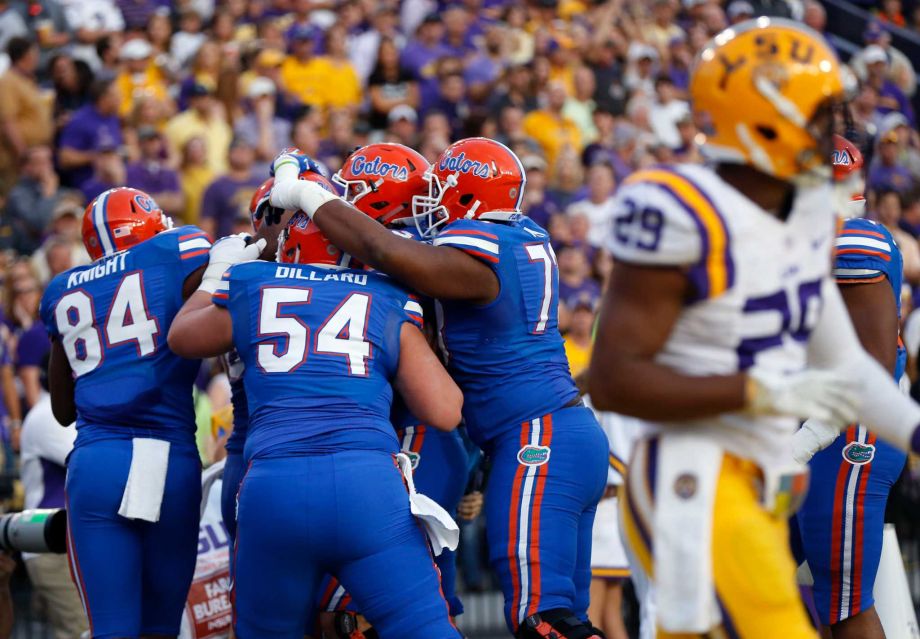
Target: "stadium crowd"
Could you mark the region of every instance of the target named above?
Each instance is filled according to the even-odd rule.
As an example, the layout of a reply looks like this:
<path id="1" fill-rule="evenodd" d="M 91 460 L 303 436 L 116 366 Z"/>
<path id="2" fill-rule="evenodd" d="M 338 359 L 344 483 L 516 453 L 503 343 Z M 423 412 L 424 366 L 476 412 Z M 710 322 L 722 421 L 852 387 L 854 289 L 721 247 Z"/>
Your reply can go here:
<path id="1" fill-rule="evenodd" d="M 522 210 L 550 231 L 560 270 L 560 325 L 574 376 L 587 368 L 596 306 L 613 263 L 602 247 L 616 187 L 637 169 L 659 162 L 702 162 L 695 143 L 707 123 L 694 121 L 686 100 L 689 69 L 700 46 L 726 26 L 760 14 L 793 17 L 823 32 L 825 11 L 815 0 L 651 0 L 531 0 L 467 0 L 455 3 L 415 0 L 0 0 L 0 251 L 3 309 L 0 318 L 0 428 L 7 476 L 19 473 L 22 419 L 42 398 L 40 371 L 50 343 L 37 311 L 44 287 L 53 276 L 88 260 L 80 235 L 84 205 L 109 187 L 128 185 L 148 192 L 178 224 L 195 224 L 217 237 L 248 228 L 250 199 L 278 149 L 294 145 L 335 172 L 354 147 L 378 140 L 411 145 L 432 162 L 456 138 L 481 135 L 503 142 L 519 155 L 528 177 Z M 882 0 L 864 34 L 864 47 L 849 61 L 860 87 L 852 105 L 852 135 L 866 155 L 867 214 L 893 232 L 903 253 L 908 300 L 920 286 L 920 144 L 912 102 L 917 77 L 909 59 L 892 46 L 889 25 L 920 29 L 920 6 L 908 12 L 899 0 Z M 217 444 L 210 423 L 229 403 L 226 381 L 216 366 L 204 366 L 199 379 L 199 448 L 205 465 L 213 460 Z M 912 356 L 920 350 L 920 315 L 907 314 L 906 340 Z M 465 575 L 469 586 L 478 587 L 474 560 Z M 39 568 L 29 573 L 38 584 L 49 575 Z"/>

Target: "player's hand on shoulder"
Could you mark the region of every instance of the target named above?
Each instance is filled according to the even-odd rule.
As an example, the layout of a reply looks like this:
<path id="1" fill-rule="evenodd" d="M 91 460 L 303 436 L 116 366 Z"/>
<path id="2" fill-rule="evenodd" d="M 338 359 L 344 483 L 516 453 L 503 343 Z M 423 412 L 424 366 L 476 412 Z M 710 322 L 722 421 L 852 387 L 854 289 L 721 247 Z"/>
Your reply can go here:
<path id="1" fill-rule="evenodd" d="M 263 238 L 254 242 L 249 234 L 242 233 L 235 235 L 231 235 L 220 239 L 211 246 L 209 253 L 209 261 L 198 290 L 213 294 L 219 288 L 221 279 L 226 271 L 233 265 L 258 259 L 267 244 L 267 240 Z"/>
<path id="2" fill-rule="evenodd" d="M 852 376 L 836 370 L 808 369 L 794 374 L 783 374 L 756 367 L 749 369 L 746 402 L 746 412 L 756 415 L 780 415 L 793 416 L 803 419 L 813 418 L 839 428 L 856 421 L 858 408 L 856 387 L 857 383 Z"/>

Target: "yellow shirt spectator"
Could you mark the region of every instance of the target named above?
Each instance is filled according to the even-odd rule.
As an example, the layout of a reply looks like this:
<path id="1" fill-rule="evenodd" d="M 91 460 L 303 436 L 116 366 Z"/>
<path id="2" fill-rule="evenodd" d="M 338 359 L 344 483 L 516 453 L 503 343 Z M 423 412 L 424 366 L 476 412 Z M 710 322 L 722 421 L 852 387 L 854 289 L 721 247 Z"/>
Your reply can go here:
<path id="1" fill-rule="evenodd" d="M 586 370 L 590 364 L 592 345 L 590 342 L 585 345 L 579 345 L 574 340 L 566 338 L 564 342 L 565 353 L 568 360 L 572 376 L 576 377 Z"/>
<path id="2" fill-rule="evenodd" d="M 223 115 L 221 105 L 214 100 L 206 86 L 196 84 L 190 93 L 190 107 L 169 120 L 164 130 L 164 134 L 174 150 L 183 149 L 192 138 L 201 137 L 206 146 L 206 165 L 217 175 L 227 171 L 227 156 L 232 137 L 232 130 Z"/>
<path id="3" fill-rule="evenodd" d="M 524 118 L 523 125 L 524 132 L 538 143 L 542 149 L 549 166 L 553 167 L 560 152 L 565 146 L 571 146 L 576 152 L 580 152 L 582 148 L 581 135 L 577 125 L 570 119 L 558 113 L 554 113 L 547 110 L 538 110 L 530 113 Z"/>
<path id="4" fill-rule="evenodd" d="M 152 47 L 146 40 L 138 39 L 131 39 L 123 46 L 119 56 L 125 63 L 124 69 L 116 76 L 116 83 L 121 96 L 121 103 L 119 107 L 119 115 L 123 118 L 128 117 L 132 112 L 136 103 L 142 98 L 152 97 L 156 100 L 165 104 L 171 102 L 167 89 L 165 78 L 159 69 L 152 61 L 151 57 L 153 53 Z"/>
<path id="5" fill-rule="evenodd" d="M 361 85 L 357 74 L 354 68 L 347 59 L 341 60 L 329 57 L 322 57 L 328 67 L 328 73 L 335 79 L 328 82 L 325 87 L 325 94 L 324 105 L 330 108 L 351 108 L 356 107 L 361 103 L 362 97 Z"/>
<path id="6" fill-rule="evenodd" d="M 339 78 L 335 74 L 333 69 L 325 58 L 311 58 L 305 61 L 290 55 L 281 65 L 281 79 L 285 90 L 299 98 L 303 104 L 319 107 L 325 107 L 329 100 L 330 94 L 338 89 Z"/>

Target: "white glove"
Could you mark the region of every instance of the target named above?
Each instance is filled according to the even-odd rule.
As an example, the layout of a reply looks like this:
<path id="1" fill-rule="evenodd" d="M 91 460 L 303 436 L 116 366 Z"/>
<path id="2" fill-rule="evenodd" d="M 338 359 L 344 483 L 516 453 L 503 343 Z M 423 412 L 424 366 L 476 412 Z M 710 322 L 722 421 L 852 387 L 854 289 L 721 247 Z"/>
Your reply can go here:
<path id="1" fill-rule="evenodd" d="M 786 375 L 770 372 L 754 367 L 748 371 L 747 412 L 754 415 L 781 415 L 798 417 L 802 419 L 814 418 L 841 428 L 845 425 L 857 421 L 858 395 L 855 382 L 852 377 L 835 370 L 807 369 L 799 373 Z"/>
<path id="2" fill-rule="evenodd" d="M 840 428 L 809 418 L 793 436 L 792 454 L 794 459 L 801 464 L 807 464 L 816 453 L 832 444 L 840 434 Z"/>
<path id="3" fill-rule="evenodd" d="M 311 181 L 298 179 L 296 175 L 292 178 L 285 176 L 285 169 L 291 168 L 289 164 L 279 169 L 270 197 L 270 204 L 275 207 L 287 210 L 303 211 L 312 219 L 315 212 L 324 204 L 332 200 L 341 200 L 339 196 L 325 189 L 317 183 Z"/>
<path id="4" fill-rule="evenodd" d="M 247 241 L 252 239 L 250 235 L 245 233 L 223 237 L 212 245 L 209 252 L 209 263 L 204 273 L 198 290 L 212 294 L 218 289 L 223 274 L 232 266 L 239 263 L 258 259 L 260 255 L 266 246 L 267 242 L 264 238 L 247 245 Z"/>

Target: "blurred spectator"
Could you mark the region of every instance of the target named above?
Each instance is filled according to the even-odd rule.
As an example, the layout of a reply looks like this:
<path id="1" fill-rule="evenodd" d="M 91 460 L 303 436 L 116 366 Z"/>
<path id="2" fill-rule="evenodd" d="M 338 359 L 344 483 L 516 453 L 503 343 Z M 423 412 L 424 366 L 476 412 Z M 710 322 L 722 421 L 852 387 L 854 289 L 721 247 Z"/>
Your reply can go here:
<path id="1" fill-rule="evenodd" d="M 321 141 L 317 153 L 317 158 L 332 169 L 337 170 L 346 157 L 358 146 L 355 134 L 355 121 L 349 112 L 343 111 L 330 113 L 328 132 L 328 136 Z"/>
<path id="2" fill-rule="evenodd" d="M 67 124 L 74 112 L 84 106 L 89 101 L 89 88 L 92 76 L 88 66 L 83 61 L 77 61 L 65 54 L 55 54 L 50 61 L 49 66 L 54 92 L 54 100 L 53 113 L 55 130 L 59 130 Z"/>
<path id="3" fill-rule="evenodd" d="M 180 85 L 178 102 L 180 111 L 188 108 L 191 90 L 197 83 L 205 86 L 216 87 L 220 79 L 221 56 L 220 47 L 215 42 L 207 41 L 200 46 L 192 59 L 190 72 Z M 266 51 L 261 53 L 270 57 L 273 52 Z M 278 65 L 282 59 L 278 53 Z"/>
<path id="4" fill-rule="evenodd" d="M 91 102 L 75 112 L 62 131 L 59 141 L 58 164 L 61 169 L 62 182 L 67 186 L 78 187 L 91 177 L 95 159 L 103 148 L 108 149 L 120 147 L 123 141 L 120 124 L 117 114 L 119 106 L 119 91 L 113 80 L 96 80 L 90 87 L 89 93 Z"/>
<path id="5" fill-rule="evenodd" d="M 568 148 L 561 151 L 552 169 L 549 173 L 550 180 L 546 195 L 555 202 L 560 208 L 564 208 L 577 198 L 579 193 L 583 191 L 585 174 L 578 155 Z"/>
<path id="6" fill-rule="evenodd" d="M 690 113 L 689 104 L 677 97 L 674 85 L 670 77 L 666 75 L 659 75 L 655 82 L 656 101 L 651 108 L 649 118 L 652 130 L 658 142 L 672 149 L 676 149 L 683 144 L 678 130 L 677 123 L 687 117 Z"/>
<path id="7" fill-rule="evenodd" d="M 227 174 L 219 177 L 205 189 L 201 208 L 200 227 L 214 237 L 222 237 L 229 234 L 241 210 L 247 213 L 252 195 L 265 178 L 262 174 L 253 174 L 254 148 L 244 140 L 237 137 L 231 145 L 229 153 L 229 170 Z"/>
<path id="8" fill-rule="evenodd" d="M 586 371 L 590 363 L 592 344 L 592 337 L 595 315 L 596 298 L 586 294 L 581 294 L 575 301 L 569 317 L 568 330 L 565 334 L 565 351 L 573 377 L 577 377 Z"/>
<path id="9" fill-rule="evenodd" d="M 399 48 L 405 44 L 405 39 L 399 31 L 399 21 L 397 12 L 390 6 L 379 6 L 375 10 L 371 20 L 370 28 L 361 33 L 351 36 L 347 42 L 350 61 L 355 70 L 362 85 L 367 85 L 369 78 L 375 67 L 380 46 L 384 39 L 389 39 L 398 43 Z M 340 20 L 345 21 L 342 16 L 344 8 L 352 5 L 345 5 L 340 13 Z"/>
<path id="10" fill-rule="evenodd" d="M 588 193 L 586 198 L 572 203 L 566 210 L 568 215 L 581 214 L 586 216 L 590 225 L 588 240 L 592 246 L 601 246 L 606 239 L 613 214 L 613 195 L 616 185 L 612 168 L 606 164 L 597 164 L 590 167 L 587 172 L 587 185 Z"/>
<path id="11" fill-rule="evenodd" d="M 899 161 L 899 137 L 897 131 L 893 129 L 883 135 L 878 144 L 878 152 L 872 160 L 868 169 L 867 180 L 867 189 L 877 192 L 887 190 L 897 191 L 902 196 L 912 189 L 914 181 L 909 171 Z"/>
<path id="12" fill-rule="evenodd" d="M 628 55 L 628 63 L 624 77 L 625 87 L 635 95 L 640 95 L 650 99 L 655 93 L 654 81 L 658 68 L 659 55 L 654 47 L 636 41 L 630 44 Z"/>
<path id="13" fill-rule="evenodd" d="M 168 10 L 170 7 L 171 3 L 165 0 L 117 0 L 118 7 L 121 11 L 126 27 L 130 30 L 134 30 L 138 31 L 147 28 L 151 22 L 164 15 L 168 16 Z M 162 10 L 166 10 L 165 14 Z"/>
<path id="14" fill-rule="evenodd" d="M 411 74 L 400 65 L 399 53 L 393 40 L 385 38 L 380 41 L 376 67 L 368 80 L 370 103 L 369 123 L 375 129 L 385 129 L 389 112 L 397 106 L 403 105 L 416 109 L 419 104 L 419 89 Z"/>
<path id="15" fill-rule="evenodd" d="M 66 460 L 73 447 L 76 431 L 74 425 L 62 427 L 53 416 L 47 382 L 47 356 L 42 361 L 41 374 L 42 390 L 38 401 L 25 417 L 22 428 L 21 447 L 22 482 L 25 495 L 24 507 L 28 509 L 39 508 L 65 508 L 65 494 Z M 40 607 L 45 610 L 57 637 L 78 637 L 89 628 L 77 589 L 70 575 L 68 555 L 47 553 L 41 554 L 23 553 L 23 560 Z"/>
<path id="16" fill-rule="evenodd" d="M 52 276 L 78 265 L 84 265 L 90 262 L 82 241 L 81 229 L 84 210 L 82 203 L 82 195 L 75 192 L 65 192 L 61 197 L 53 212 L 53 217 L 48 229 L 48 238 L 32 253 L 31 266 L 43 285 L 47 284 Z M 68 248 L 67 255 L 62 249 L 63 245 Z"/>
<path id="17" fill-rule="evenodd" d="M 870 45 L 863 51 L 863 59 L 866 65 L 866 83 L 872 86 L 877 92 L 879 97 L 876 111 L 883 115 L 892 112 L 901 112 L 913 126 L 914 122 L 914 112 L 907 98 L 900 88 L 888 78 L 889 64 L 889 59 L 884 49 L 877 45 Z"/>
<path id="18" fill-rule="evenodd" d="M 197 82 L 189 91 L 189 108 L 170 119 L 164 130 L 166 138 L 174 149 L 182 149 L 192 137 L 199 137 L 205 140 L 208 166 L 217 174 L 224 172 L 227 167 L 227 154 L 232 136 L 232 130 L 227 122 L 223 107 L 213 96 L 213 86 Z"/>
<path id="19" fill-rule="evenodd" d="M 123 69 L 116 78 L 116 82 L 121 100 L 119 111 L 120 117 L 124 118 L 134 111 L 135 106 L 141 98 L 153 99 L 165 103 L 171 102 L 162 72 L 152 61 L 154 51 L 149 42 L 143 39 L 135 38 L 124 44 L 120 51 L 120 57 L 124 65 Z"/>
<path id="20" fill-rule="evenodd" d="M 447 55 L 465 62 L 467 57 L 474 53 L 475 49 L 470 36 L 471 17 L 467 8 L 461 4 L 451 4 L 440 11 L 444 26 L 444 34 L 443 43 L 447 50 Z"/>
<path id="21" fill-rule="evenodd" d="M 185 207 L 182 219 L 185 224 L 198 224 L 201 211 L 201 202 L 205 190 L 214 178 L 216 172 L 208 165 L 206 141 L 200 137 L 192 137 L 185 144 L 181 151 L 180 174 L 180 182 L 185 203 Z"/>
<path id="22" fill-rule="evenodd" d="M 457 139 L 467 136 L 465 125 L 471 113 L 470 107 L 466 98 L 466 87 L 462 73 L 458 70 L 453 70 L 444 65 L 438 75 L 438 92 L 436 100 L 432 108 L 442 113 L 446 116 L 451 128 L 452 138 Z"/>
<path id="23" fill-rule="evenodd" d="M 281 80 L 286 90 L 298 98 L 302 104 L 317 107 L 324 107 L 328 101 L 328 96 L 336 85 L 337 79 L 327 61 L 314 55 L 316 43 L 320 33 L 317 29 L 303 24 L 294 29 L 291 35 L 291 53 L 284 61 L 281 67 Z"/>
<path id="24" fill-rule="evenodd" d="M 881 7 L 877 14 L 879 20 L 883 22 L 892 24 L 899 27 L 906 27 L 906 20 L 902 12 L 902 5 L 901 0 L 881 0 Z"/>
<path id="25" fill-rule="evenodd" d="M 417 145 L 417 124 L 418 116 L 414 109 L 406 105 L 399 105 L 390 111 L 388 117 L 387 140 L 400 143 L 407 146 L 414 147 Z"/>
<path id="26" fill-rule="evenodd" d="M 326 54 L 321 58 L 327 68 L 327 72 L 333 79 L 333 84 L 325 87 L 325 98 L 322 104 L 331 109 L 340 109 L 345 108 L 356 110 L 363 100 L 361 82 L 355 69 L 348 58 L 346 47 L 347 30 L 339 25 L 334 25 L 327 30 L 325 41 L 326 47 Z"/>
<path id="27" fill-rule="evenodd" d="M 20 275 L 11 277 L 8 290 L 11 292 L 9 312 L 15 328 L 14 332 L 17 342 L 14 362 L 23 392 L 24 407 L 29 410 L 38 401 L 41 392 L 40 381 L 40 368 L 42 360 L 50 350 L 50 342 L 43 323 L 39 319 L 38 314 L 42 291 L 38 278 L 28 262 L 22 262 L 23 267 Z"/>
<path id="28" fill-rule="evenodd" d="M 897 134 L 898 162 L 911 173 L 914 185 L 920 183 L 920 150 L 917 145 L 920 140 L 915 130 L 911 129 L 906 118 L 901 113 L 890 113 L 882 118 L 879 124 L 880 132 L 883 137 L 892 131 Z"/>
<path id="29" fill-rule="evenodd" d="M 567 306 L 570 310 L 574 308 L 575 301 L 580 298 L 598 299 L 600 295 L 600 287 L 597 281 L 591 278 L 591 266 L 585 251 L 576 246 L 563 246 L 557 252 L 557 258 L 559 270 L 559 296 L 560 304 Z"/>
<path id="30" fill-rule="evenodd" d="M 684 36 L 683 30 L 675 23 L 676 13 L 675 9 L 676 5 L 672 0 L 654 0 L 651 6 L 651 22 L 646 24 L 643 29 L 643 36 L 646 41 L 659 49 L 664 49 L 673 39 Z"/>
<path id="31" fill-rule="evenodd" d="M 920 285 L 920 246 L 911 236 L 899 227 L 903 204 L 901 195 L 895 190 L 880 191 L 876 196 L 875 207 L 876 216 L 879 222 L 886 227 L 896 242 L 902 253 L 904 277 L 906 281 L 915 286 Z"/>
<path id="32" fill-rule="evenodd" d="M 593 98 L 595 91 L 595 76 L 588 67 L 579 67 L 574 73 L 574 94 L 567 98 L 562 111 L 563 115 L 575 123 L 579 130 L 581 139 L 586 142 L 592 142 L 597 139 L 598 131 L 593 120 L 593 114 L 597 106 Z"/>
<path id="33" fill-rule="evenodd" d="M 464 80 L 468 88 L 468 94 L 473 103 L 483 103 L 487 101 L 496 83 L 503 74 L 506 63 L 504 52 L 506 35 L 504 25 L 494 23 L 486 26 L 482 50 L 472 57 L 467 64 L 464 73 Z"/>
<path id="34" fill-rule="evenodd" d="M 21 170 L 20 178 L 9 193 L 6 210 L 7 223 L 13 228 L 13 248 L 20 254 L 27 255 L 37 249 L 53 217 L 53 212 L 59 201 L 61 193 L 59 179 L 54 170 L 51 149 L 47 146 L 33 146 L 25 152 Z"/>
<path id="35" fill-rule="evenodd" d="M 192 58 L 208 37 L 202 31 L 202 16 L 193 8 L 187 7 L 181 10 L 179 21 L 179 29 L 172 37 L 170 53 L 179 66 L 185 66 Z"/>
<path id="36" fill-rule="evenodd" d="M 147 126 L 138 130 L 140 158 L 126 167 L 126 183 L 149 194 L 169 216 L 180 216 L 185 205 L 178 174 L 165 163 L 166 151 L 164 141 L 160 133 L 154 128 Z"/>
<path id="37" fill-rule="evenodd" d="M 557 203 L 547 197 L 546 190 L 547 177 L 546 172 L 547 167 L 544 159 L 536 155 L 530 154 L 522 157 L 521 161 L 526 173 L 527 182 L 522 203 L 522 211 L 539 225 L 545 228 L 549 225 L 550 218 L 562 212 Z"/>
<path id="38" fill-rule="evenodd" d="M 73 54 L 86 62 L 93 68 L 100 68 L 103 56 L 99 54 L 96 46 L 106 38 L 123 33 L 125 26 L 125 22 L 120 10 L 112 0 L 64 0 L 63 3 L 68 22 L 74 31 L 78 45 L 73 49 Z"/>
<path id="39" fill-rule="evenodd" d="M 554 165 L 558 155 L 562 149 L 566 147 L 579 154 L 583 145 L 577 125 L 562 113 L 567 97 L 564 85 L 559 82 L 552 82 L 547 85 L 546 104 L 544 108 L 530 112 L 525 118 L 523 124 L 524 131 L 539 143 L 550 166 Z"/>
<path id="40" fill-rule="evenodd" d="M 444 32 L 444 26 L 440 16 L 434 12 L 426 16 L 416 31 L 415 38 L 409 41 L 403 49 L 399 58 L 400 65 L 417 81 L 435 83 L 435 64 L 438 59 L 449 56 L 452 52 L 443 44 Z M 378 53 L 378 61 L 382 60 L 382 55 Z"/>
<path id="41" fill-rule="evenodd" d="M 755 17 L 754 7 L 746 0 L 734 0 L 727 5 L 726 15 L 730 24 L 734 25 L 749 19 Z"/>
<path id="42" fill-rule="evenodd" d="M 291 122 L 276 115 L 276 85 L 267 77 L 255 77 L 246 88 L 245 114 L 236 120 L 234 127 L 234 136 L 245 140 L 256 149 L 257 159 L 264 161 L 270 160 L 277 154 L 278 150 L 291 145 Z"/>
<path id="43" fill-rule="evenodd" d="M 113 147 L 102 147 L 96 155 L 93 162 L 93 172 L 90 178 L 81 184 L 80 189 L 84 196 L 86 202 L 91 202 L 99 195 L 109 189 L 125 185 L 126 175 L 126 168 L 124 160 L 117 148 Z"/>
<path id="44" fill-rule="evenodd" d="M 28 27 L 22 14 L 13 6 L 8 2 L 0 2 L 0 50 L 6 50 L 10 41 L 14 38 L 28 38 L 30 34 Z"/>
<path id="45" fill-rule="evenodd" d="M 20 162 L 28 147 L 47 144 L 51 141 L 54 129 L 52 123 L 50 96 L 43 94 L 36 81 L 35 75 L 39 60 L 39 49 L 32 41 L 19 37 L 14 37 L 8 41 L 6 49 L 12 66 L 0 77 L 0 131 L 2 139 L 0 146 L 0 177 L 5 183 L 0 185 L 0 190 L 5 191 L 10 188 L 12 180 L 18 172 Z"/>
<path id="46" fill-rule="evenodd" d="M 867 52 L 874 51 L 871 46 L 876 45 L 885 51 L 889 64 L 887 72 L 890 79 L 908 96 L 913 96 L 916 90 L 917 80 L 913 65 L 906 55 L 891 45 L 891 33 L 879 22 L 874 20 L 868 23 L 863 33 L 863 40 L 866 47 L 851 57 L 848 64 L 859 79 L 864 81 L 867 77 L 867 65 L 866 56 Z"/>

